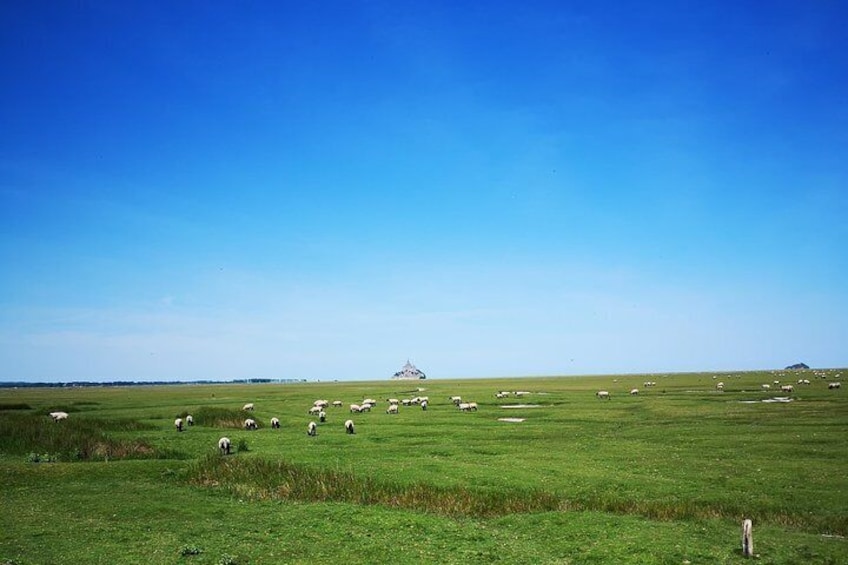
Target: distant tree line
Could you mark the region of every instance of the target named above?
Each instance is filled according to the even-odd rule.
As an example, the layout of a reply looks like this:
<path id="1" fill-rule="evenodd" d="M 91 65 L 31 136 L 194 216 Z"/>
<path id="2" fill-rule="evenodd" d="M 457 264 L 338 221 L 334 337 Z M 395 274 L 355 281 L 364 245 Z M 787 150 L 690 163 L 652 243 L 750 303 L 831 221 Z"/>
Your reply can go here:
<path id="1" fill-rule="evenodd" d="M 26 388 L 49 387 L 102 387 L 135 386 L 203 384 L 228 384 L 281 383 L 287 383 L 306 382 L 306 379 L 281 379 L 259 378 L 250 378 L 248 379 L 238 379 L 225 381 L 215 380 L 171 381 L 161 381 L 157 380 L 147 381 L 106 381 L 102 382 L 86 381 L 54 382 L 28 382 L 22 381 L 4 382 L 0 382 L 0 388 Z"/>

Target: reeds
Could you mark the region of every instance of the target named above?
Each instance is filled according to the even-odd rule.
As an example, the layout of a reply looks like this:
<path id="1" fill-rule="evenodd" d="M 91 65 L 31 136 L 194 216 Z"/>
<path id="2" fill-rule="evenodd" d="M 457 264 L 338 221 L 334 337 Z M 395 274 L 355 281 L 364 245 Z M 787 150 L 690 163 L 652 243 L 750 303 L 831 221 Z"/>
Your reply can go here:
<path id="1" fill-rule="evenodd" d="M 640 516 L 661 521 L 726 518 L 741 519 L 752 509 L 742 504 L 671 499 L 638 499 L 603 491 L 598 491 L 575 496 L 532 488 L 481 488 L 461 486 L 444 487 L 421 482 L 403 484 L 345 470 L 293 464 L 282 460 L 210 456 L 193 463 L 188 474 L 189 480 L 198 485 L 223 488 L 239 499 L 258 500 L 287 500 L 309 502 L 336 502 L 393 507 L 455 517 L 494 517 L 514 514 L 556 511 L 596 511 Z M 816 516 L 801 516 L 784 508 L 761 507 L 756 511 L 761 522 L 842 534 L 848 531 L 848 517 L 828 515 Z"/>
<path id="2" fill-rule="evenodd" d="M 498 491 L 460 487 L 442 487 L 426 483 L 402 484 L 377 479 L 338 469 L 325 469 L 257 458 L 223 458 L 219 456 L 210 456 L 193 464 L 189 476 L 194 484 L 224 488 L 236 497 L 255 500 L 291 500 L 313 502 L 343 502 L 355 504 L 388 506 L 451 516 L 496 516 L 514 513 L 539 512 L 568 509 L 559 499 L 550 493 L 535 489 Z"/>
<path id="3" fill-rule="evenodd" d="M 263 427 L 263 423 L 255 416 L 251 415 L 247 416 L 245 411 L 218 407 L 202 406 L 191 413 L 194 420 L 194 424 L 204 426 L 212 427 L 235 428 L 242 428 L 244 423 L 245 418 L 249 417 L 255 420 L 259 427 Z M 190 412 L 184 411 L 177 416 L 184 418 Z"/>
<path id="4" fill-rule="evenodd" d="M 29 455 L 29 460 L 35 462 L 75 461 L 121 459 L 142 459 L 179 457 L 178 453 L 155 448 L 142 438 L 119 439 L 108 436 L 106 431 L 136 431 L 155 428 L 133 420 L 73 418 L 54 423 L 49 417 L 37 414 L 0 413 L 0 451 L 11 454 Z"/>

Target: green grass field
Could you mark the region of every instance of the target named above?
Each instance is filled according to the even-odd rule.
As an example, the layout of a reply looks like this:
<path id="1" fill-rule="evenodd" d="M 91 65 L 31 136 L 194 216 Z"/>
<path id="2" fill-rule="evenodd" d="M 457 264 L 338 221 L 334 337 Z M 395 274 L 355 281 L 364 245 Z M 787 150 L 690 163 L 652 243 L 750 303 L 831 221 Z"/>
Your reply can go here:
<path id="1" fill-rule="evenodd" d="M 841 371 L 831 370 L 824 377 L 812 371 L 568 377 L 276 384 L 0 389 L 0 564 L 107 563 L 243 564 L 408 562 L 415 563 L 743 563 L 740 539 L 742 519 L 752 518 L 757 563 L 848 563 L 848 389 L 827 389 Z M 330 407 L 316 437 L 307 437 L 308 410 L 316 399 L 342 400 L 343 408 Z M 387 398 L 429 397 L 429 410 L 402 405 L 397 415 L 386 414 Z M 350 414 L 347 406 L 370 396 L 380 402 L 370 413 Z M 448 399 L 455 394 L 479 405 L 477 412 L 460 412 Z M 192 413 L 197 424 L 178 434 L 173 419 Z M 217 454 L 217 440 L 229 436 L 235 449 L 229 457 Z M 258 420 L 259 430 L 245 432 L 238 424 L 248 415 Z M 69 419 L 53 423 L 49 411 L 68 411 Z M 795 385 L 792 394 L 781 393 L 773 381 Z M 357 434 L 346 435 L 342 423 L 351 417 Z M 248 401 L 257 405 L 254 414 L 240 412 Z M 600 388 L 611 392 L 610 401 L 594 396 Z M 272 416 L 281 419 L 281 429 L 270 429 Z M 762 402 L 787 395 L 792 402 Z M 495 399 L 496 391 L 511 391 L 508 398 Z"/>

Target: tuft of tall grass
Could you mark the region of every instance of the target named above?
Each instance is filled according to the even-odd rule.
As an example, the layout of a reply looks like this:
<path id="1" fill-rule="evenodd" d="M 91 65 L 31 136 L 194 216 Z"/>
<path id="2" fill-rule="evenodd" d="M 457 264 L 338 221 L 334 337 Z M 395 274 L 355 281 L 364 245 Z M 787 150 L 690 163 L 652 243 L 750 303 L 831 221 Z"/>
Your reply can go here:
<path id="1" fill-rule="evenodd" d="M 59 422 L 53 422 L 50 418 L 36 414 L 0 413 L 0 452 L 12 454 L 50 454 L 36 458 L 30 457 L 30 461 L 70 461 L 126 459 L 177 458 L 181 454 L 156 448 L 142 438 L 120 439 L 109 437 L 105 431 L 135 431 L 155 428 L 134 420 L 72 418 Z"/>
<path id="2" fill-rule="evenodd" d="M 277 460 L 273 461 L 261 458 L 226 458 L 211 455 L 195 462 L 188 471 L 189 481 L 196 485 L 221 488 L 238 498 L 253 500 L 290 500 L 310 502 L 336 502 L 393 507 L 454 517 L 496 517 L 513 514 L 559 511 L 596 511 L 640 516 L 662 521 L 726 518 L 741 520 L 751 510 L 743 504 L 711 503 L 680 499 L 638 499 L 608 491 L 596 491 L 575 497 L 536 488 L 518 489 L 513 488 L 489 489 L 460 486 L 443 487 L 426 483 L 400 484 L 370 476 L 360 476 L 345 470 L 313 467 Z M 756 512 L 760 522 L 842 534 L 848 531 L 848 516 L 823 515 L 819 516 L 798 515 L 787 509 L 762 507 Z"/>
<path id="3" fill-rule="evenodd" d="M 193 417 L 195 425 L 212 427 L 239 428 L 243 426 L 244 421 L 247 417 L 243 411 L 239 410 L 217 407 L 202 406 L 191 413 Z M 257 423 L 262 428 L 263 424 L 256 416 L 250 415 Z M 190 412 L 184 411 L 177 416 L 184 418 Z"/>
<path id="4" fill-rule="evenodd" d="M 194 463 L 188 473 L 192 484 L 222 488 L 237 497 L 254 500 L 292 500 L 314 502 L 332 501 L 403 508 L 450 516 L 467 516 L 490 517 L 514 513 L 540 512 L 569 509 L 568 504 L 552 494 L 536 489 L 495 491 L 462 487 L 442 487 L 425 483 L 403 485 L 338 469 L 324 469 L 259 458 L 223 458 L 219 456 L 209 456 Z"/>
<path id="5" fill-rule="evenodd" d="M 0 403 L 0 411 L 9 410 L 30 410 L 33 408 L 29 404 L 25 403 Z"/>

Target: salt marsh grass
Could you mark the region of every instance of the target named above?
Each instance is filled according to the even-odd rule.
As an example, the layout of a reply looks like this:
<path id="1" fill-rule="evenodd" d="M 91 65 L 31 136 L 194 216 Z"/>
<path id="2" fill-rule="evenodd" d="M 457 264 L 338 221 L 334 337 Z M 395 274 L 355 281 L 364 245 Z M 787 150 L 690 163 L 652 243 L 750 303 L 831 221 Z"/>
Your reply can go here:
<path id="1" fill-rule="evenodd" d="M 591 563 L 742 563 L 738 532 L 742 518 L 753 518 L 757 552 L 762 563 L 848 563 L 848 475 L 844 472 L 848 454 L 848 403 L 843 390 L 827 390 L 832 373 L 823 378 L 810 372 L 720 374 L 618 375 L 591 377 L 194 386 L 29 390 L 0 389 L 0 418 L 0 559 L 25 563 L 217 563 L 226 556 L 240 563 L 301 563 L 325 560 L 370 564 L 403 546 L 405 558 L 416 562 Z M 306 436 L 307 410 L 317 398 L 341 399 L 345 408 L 330 408 L 316 438 Z M 794 381 L 804 375 L 812 384 L 797 385 L 790 402 L 764 403 L 777 393 L 761 390 L 762 382 Z M 281 429 L 242 430 L 243 404 L 255 402 L 254 419 L 280 418 Z M 429 410 L 403 405 L 397 415 L 384 414 L 385 398 L 429 395 Z M 369 396 L 381 403 L 370 413 L 350 414 L 346 406 Z M 478 403 L 477 413 L 462 413 L 447 400 L 453 394 Z M 174 417 L 191 413 L 196 425 L 178 434 L 173 428 Z M 238 449 L 226 457 L 217 453 L 217 440 L 225 434 Z M 69 419 L 55 424 L 46 413 L 66 407 Z M 499 390 L 529 392 L 523 397 L 494 398 Z M 353 417 L 357 434 L 345 434 L 342 422 Z M 595 391 L 610 390 L 610 401 L 596 399 Z M 521 418 L 523 422 L 500 422 L 504 416 Z M 642 388 L 642 381 L 657 381 L 654 387 Z M 187 547 L 204 551 L 186 554 Z"/>

